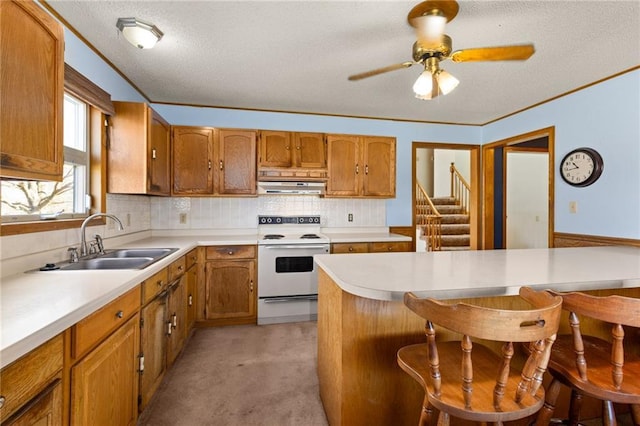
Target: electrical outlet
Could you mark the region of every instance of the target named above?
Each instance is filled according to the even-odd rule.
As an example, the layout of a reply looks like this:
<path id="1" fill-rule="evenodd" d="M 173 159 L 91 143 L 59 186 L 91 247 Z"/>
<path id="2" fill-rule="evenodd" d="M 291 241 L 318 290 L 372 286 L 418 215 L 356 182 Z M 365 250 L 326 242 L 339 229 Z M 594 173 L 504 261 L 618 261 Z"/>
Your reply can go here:
<path id="1" fill-rule="evenodd" d="M 182 224 L 186 224 L 187 222 L 187 214 L 185 213 L 180 213 L 179 218 L 179 223 Z"/>
<path id="2" fill-rule="evenodd" d="M 353 215 L 354 214 L 350 213 L 348 215 L 348 222 L 353 222 Z"/>
<path id="3" fill-rule="evenodd" d="M 573 214 L 577 213 L 577 202 L 575 201 L 570 201 L 569 204 L 569 212 Z"/>

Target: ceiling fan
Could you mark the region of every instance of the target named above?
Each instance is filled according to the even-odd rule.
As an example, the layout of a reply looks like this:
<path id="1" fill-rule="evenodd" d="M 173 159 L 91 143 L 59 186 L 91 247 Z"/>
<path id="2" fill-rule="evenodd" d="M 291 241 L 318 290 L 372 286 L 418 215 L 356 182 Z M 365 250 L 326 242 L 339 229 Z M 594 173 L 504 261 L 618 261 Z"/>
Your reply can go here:
<path id="1" fill-rule="evenodd" d="M 413 87 L 416 98 L 426 100 L 431 99 L 441 94 L 445 95 L 451 92 L 459 83 L 457 79 L 440 67 L 440 62 L 450 58 L 454 62 L 500 61 L 509 60 L 527 60 L 535 51 L 534 46 L 530 44 L 475 48 L 460 50 L 452 52 L 452 39 L 444 33 L 445 24 L 454 19 L 458 12 L 459 6 L 456 0 L 428 0 L 418 4 L 412 8 L 407 17 L 408 23 L 416 29 L 417 39 L 413 46 L 413 61 L 408 61 L 349 76 L 349 80 L 354 81 L 419 64 L 423 65 L 424 70 L 416 81 Z"/>

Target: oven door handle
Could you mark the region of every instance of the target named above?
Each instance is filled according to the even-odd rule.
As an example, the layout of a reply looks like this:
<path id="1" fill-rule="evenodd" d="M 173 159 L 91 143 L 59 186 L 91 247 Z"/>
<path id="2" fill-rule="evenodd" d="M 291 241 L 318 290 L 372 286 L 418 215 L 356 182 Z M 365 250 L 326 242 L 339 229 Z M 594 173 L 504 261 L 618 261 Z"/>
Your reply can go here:
<path id="1" fill-rule="evenodd" d="M 296 244 L 292 244 L 290 245 L 263 245 L 262 247 L 266 248 L 267 249 L 329 249 L 329 247 L 330 246 L 321 244 L 322 245 L 314 245 L 302 244 L 298 245 Z"/>
<path id="2" fill-rule="evenodd" d="M 291 302 L 302 300 L 306 300 L 317 301 L 317 295 L 302 295 L 300 296 L 294 296 L 272 297 L 264 298 L 260 299 L 267 303 Z"/>

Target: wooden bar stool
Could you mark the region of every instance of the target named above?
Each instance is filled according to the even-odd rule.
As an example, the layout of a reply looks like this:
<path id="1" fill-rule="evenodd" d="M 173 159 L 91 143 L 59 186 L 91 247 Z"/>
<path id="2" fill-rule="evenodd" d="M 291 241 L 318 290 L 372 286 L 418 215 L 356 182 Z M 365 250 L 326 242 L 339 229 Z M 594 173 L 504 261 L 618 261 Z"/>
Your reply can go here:
<path id="1" fill-rule="evenodd" d="M 541 385 L 548 358 L 560 321 L 562 299 L 543 292 L 536 292 L 526 286 L 520 289 L 520 296 L 534 307 L 529 310 L 509 310 L 493 309 L 461 303 L 450 305 L 428 298 L 422 300 L 411 293 L 405 293 L 404 304 L 427 321 L 425 328 L 428 343 L 406 346 L 397 352 L 397 361 L 400 367 L 423 386 L 425 394 L 419 425 L 428 425 L 433 415 L 434 408 L 440 411 L 437 425 L 448 425 L 451 416 L 477 422 L 492 422 L 499 425 L 506 421 L 521 419 L 535 414 L 543 405 L 545 393 Z M 514 351 L 514 342 L 535 342 L 535 350 L 530 354 L 521 372 L 510 364 Z M 451 342 L 437 342 L 434 324 L 463 335 L 461 341 Z M 501 356 L 475 340 L 481 339 L 503 343 Z"/>
<path id="2" fill-rule="evenodd" d="M 552 349 L 548 369 L 554 379 L 548 389 L 545 405 L 539 414 L 537 424 L 546 425 L 552 417 L 561 383 L 572 389 L 569 424 L 578 425 L 582 398 L 585 395 L 603 401 L 603 425 L 617 425 L 613 403 L 630 404 L 632 417 L 635 425 L 640 425 L 640 354 L 624 350 L 624 326 L 640 328 L 640 299 L 618 296 L 598 297 L 576 292 L 572 293 L 562 293 L 549 291 L 549 293 L 563 298 L 563 309 L 569 311 L 569 321 L 572 335 L 559 335 Z M 599 338 L 582 334 L 580 328 L 580 319 L 584 322 L 586 317 L 613 324 L 610 342 Z"/>

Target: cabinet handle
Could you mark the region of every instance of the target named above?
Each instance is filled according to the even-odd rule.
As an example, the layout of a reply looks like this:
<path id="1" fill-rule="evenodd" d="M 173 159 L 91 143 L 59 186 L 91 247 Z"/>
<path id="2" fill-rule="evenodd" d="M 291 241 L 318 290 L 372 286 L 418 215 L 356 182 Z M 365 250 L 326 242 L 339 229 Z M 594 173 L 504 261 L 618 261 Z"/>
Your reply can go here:
<path id="1" fill-rule="evenodd" d="M 219 162 L 219 170 L 223 170 L 223 162 L 221 159 Z"/>
<path id="2" fill-rule="evenodd" d="M 121 319 L 122 318 L 124 317 L 124 312 L 121 310 L 120 310 L 116 313 L 116 317 Z"/>
<path id="3" fill-rule="evenodd" d="M 158 287 L 162 287 L 164 283 L 163 282 L 162 280 L 158 280 L 157 283 L 157 285 Z"/>
<path id="4" fill-rule="evenodd" d="M 359 174 L 359 164 L 356 164 L 355 173 L 358 174 Z"/>
<path id="5" fill-rule="evenodd" d="M 168 323 L 167 321 L 167 335 L 170 336 L 171 336 L 172 332 L 172 327 L 173 329 L 172 324 L 170 320 Z"/>
<path id="6" fill-rule="evenodd" d="M 188 297 L 188 306 L 193 306 L 193 297 L 194 296 L 190 295 Z"/>
<path id="7" fill-rule="evenodd" d="M 175 328 L 177 327 L 177 314 L 174 313 L 172 317 L 172 327 Z"/>
<path id="8" fill-rule="evenodd" d="M 178 271 L 182 271 L 183 270 L 183 266 L 181 265 L 179 266 L 178 267 Z"/>
<path id="9" fill-rule="evenodd" d="M 286 150 L 290 150 L 290 146 L 288 145 L 286 145 L 285 148 Z"/>
<path id="10" fill-rule="evenodd" d="M 139 358 L 139 370 L 140 374 L 143 374 L 144 370 L 144 355 L 140 355 Z"/>
<path id="11" fill-rule="evenodd" d="M 353 248 L 351 245 L 348 250 L 349 252 L 353 252 Z"/>
<path id="12" fill-rule="evenodd" d="M 234 253 L 234 251 L 230 250 L 229 250 L 227 254 L 229 255 L 233 255 Z"/>
<path id="13" fill-rule="evenodd" d="M 192 261 L 196 262 L 197 260 L 197 256 L 193 256 L 192 259 Z"/>
<path id="14" fill-rule="evenodd" d="M 252 279 L 250 282 L 250 292 L 253 292 L 254 288 L 254 284 Z"/>
<path id="15" fill-rule="evenodd" d="M 301 146 L 296 146 L 296 149 L 299 150 L 301 149 Z"/>
<path id="16" fill-rule="evenodd" d="M 368 175 L 368 171 L 369 171 L 368 165 L 365 165 L 365 174 Z"/>
<path id="17" fill-rule="evenodd" d="M 208 160 L 208 169 L 211 170 L 212 168 L 212 164 L 211 160 Z"/>
<path id="18" fill-rule="evenodd" d="M 156 153 L 156 149 L 154 147 L 152 150 L 152 156 L 151 154 L 152 159 L 156 159 L 157 155 Z"/>
<path id="19" fill-rule="evenodd" d="M 394 249 L 390 246 L 388 246 L 388 251 L 392 251 Z"/>
<path id="20" fill-rule="evenodd" d="M 0 396 L 0 407 L 1 409 L 4 405 L 6 400 L 4 396 Z"/>

